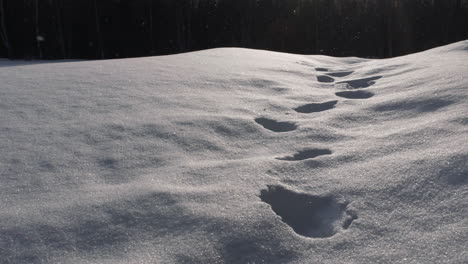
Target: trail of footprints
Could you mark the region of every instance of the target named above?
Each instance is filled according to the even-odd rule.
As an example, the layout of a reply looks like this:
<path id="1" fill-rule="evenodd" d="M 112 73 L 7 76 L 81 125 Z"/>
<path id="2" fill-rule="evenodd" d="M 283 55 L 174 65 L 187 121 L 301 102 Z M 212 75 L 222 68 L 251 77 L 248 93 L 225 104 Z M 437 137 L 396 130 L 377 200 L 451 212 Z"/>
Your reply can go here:
<path id="1" fill-rule="evenodd" d="M 325 68 L 315 68 L 316 72 L 321 72 L 321 74 L 317 76 L 317 81 L 322 83 L 343 84 L 350 90 L 336 92 L 335 95 L 342 98 L 349 99 L 367 99 L 373 97 L 375 93 L 358 89 L 367 88 L 375 84 L 375 81 L 383 77 L 381 76 L 375 76 L 371 77 L 347 80 L 336 82 L 335 78 L 341 78 L 346 77 L 354 73 L 354 71 L 337 71 L 329 72 L 329 69 Z M 260 117 L 255 119 L 255 122 L 267 129 L 276 132 L 288 132 L 296 130 L 298 127 L 297 123 L 285 121 L 278 121 L 268 118 Z M 335 108 L 338 103 L 338 100 L 333 100 L 320 103 L 311 103 L 299 106 L 293 109 L 297 112 L 307 114 L 326 111 Z"/>
<path id="2" fill-rule="evenodd" d="M 347 229 L 357 217 L 356 213 L 348 208 L 348 202 L 339 202 L 333 197 L 323 197 L 300 193 L 287 189 L 282 186 L 268 186 L 268 188 L 261 191 L 260 197 L 262 201 L 269 204 L 274 212 L 281 217 L 282 221 L 287 224 L 298 234 L 302 236 L 314 238 L 321 238 L 330 237 L 336 234 L 341 229 Z M 326 68 L 315 68 L 316 71 L 321 73 L 317 77 L 317 82 L 328 84 L 332 84 L 345 85 L 348 90 L 335 92 L 336 97 L 348 99 L 367 99 L 373 97 L 374 93 L 359 89 L 371 87 L 381 76 L 345 80 L 336 82 L 335 78 L 343 78 L 352 75 L 355 71 L 330 71 Z M 287 121 L 278 121 L 263 117 L 255 118 L 255 122 L 267 129 L 274 132 L 290 132 L 295 130 L 299 127 L 296 123 Z M 307 148 L 298 151 L 292 155 L 276 158 L 277 160 L 286 161 L 300 161 L 314 158 L 325 155 L 332 155 L 331 149 Z M 319 103 L 311 103 L 299 106 L 293 109 L 299 113 L 308 114 L 327 111 L 336 107 L 338 103 L 338 99 Z"/>

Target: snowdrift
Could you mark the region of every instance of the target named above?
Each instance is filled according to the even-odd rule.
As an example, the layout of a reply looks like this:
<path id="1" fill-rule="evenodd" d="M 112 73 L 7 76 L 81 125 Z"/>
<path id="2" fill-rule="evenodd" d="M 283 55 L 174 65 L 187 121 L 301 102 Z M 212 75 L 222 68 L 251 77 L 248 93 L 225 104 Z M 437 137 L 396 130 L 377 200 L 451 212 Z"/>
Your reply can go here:
<path id="1" fill-rule="evenodd" d="M 381 60 L 299 55 L 233 48 L 224 48 L 178 55 L 105 61 L 44 62 L 22 63 L 0 60 L 0 263 L 393 263 L 465 263 L 468 259 L 468 40 L 409 56 Z"/>

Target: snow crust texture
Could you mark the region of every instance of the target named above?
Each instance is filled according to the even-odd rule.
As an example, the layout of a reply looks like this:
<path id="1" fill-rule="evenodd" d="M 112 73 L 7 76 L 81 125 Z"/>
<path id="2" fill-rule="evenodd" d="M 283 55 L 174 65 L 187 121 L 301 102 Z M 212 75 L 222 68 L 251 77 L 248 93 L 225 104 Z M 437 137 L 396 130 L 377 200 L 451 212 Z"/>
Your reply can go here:
<path id="1" fill-rule="evenodd" d="M 52 62 L 0 62 L 0 263 L 358 263 L 468 263 L 468 40 L 424 52 L 391 59 L 379 60 L 309 56 L 232 48 L 216 49 L 177 55 L 120 60 Z"/>

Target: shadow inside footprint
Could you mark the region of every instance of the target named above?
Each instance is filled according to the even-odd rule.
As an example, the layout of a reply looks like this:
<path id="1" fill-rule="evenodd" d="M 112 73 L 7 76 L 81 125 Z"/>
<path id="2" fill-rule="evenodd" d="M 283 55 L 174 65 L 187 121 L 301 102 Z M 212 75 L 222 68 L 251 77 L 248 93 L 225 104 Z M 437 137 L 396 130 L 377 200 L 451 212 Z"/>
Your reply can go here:
<path id="1" fill-rule="evenodd" d="M 255 122 L 267 129 L 276 132 L 287 132 L 291 131 L 296 130 L 298 126 L 294 123 L 290 122 L 278 122 L 278 121 L 266 118 L 257 118 L 256 117 Z"/>
<path id="2" fill-rule="evenodd" d="M 282 221 L 288 225 L 298 234 L 306 237 L 319 238 L 331 237 L 340 231 L 340 229 L 347 229 L 357 217 L 356 213 L 348 212 L 346 203 L 339 203 L 334 197 L 328 196 L 318 196 L 295 192 L 287 189 L 281 186 L 268 186 L 268 188 L 261 191 L 260 197 L 263 202 L 268 203 L 276 214 L 281 217 Z"/>
<path id="3" fill-rule="evenodd" d="M 373 76 L 375 77 L 371 77 L 359 79 L 349 80 L 339 82 L 336 84 L 346 84 L 353 88 L 366 88 L 374 84 L 375 84 L 375 80 L 381 79 L 384 76 Z"/>
<path id="4" fill-rule="evenodd" d="M 325 83 L 330 83 L 335 81 L 334 78 L 324 75 L 319 75 L 321 76 L 317 76 L 317 80 L 320 82 Z"/>
<path id="5" fill-rule="evenodd" d="M 300 106 L 294 109 L 296 112 L 303 113 L 309 113 L 325 111 L 334 108 L 338 101 L 334 100 L 336 101 L 332 101 L 321 103 L 313 103 Z"/>
<path id="6" fill-rule="evenodd" d="M 309 159 L 324 155 L 329 155 L 333 152 L 328 149 L 306 149 L 298 152 L 291 156 L 280 157 L 275 159 L 286 161 L 297 161 Z"/>
<path id="7" fill-rule="evenodd" d="M 334 94 L 337 95 L 337 96 L 349 99 L 367 99 L 373 97 L 374 95 L 373 93 L 365 91 L 341 91 L 343 92 L 338 92 Z"/>
<path id="8" fill-rule="evenodd" d="M 327 68 L 315 68 L 316 71 L 325 72 L 329 71 L 328 70 Z"/>
<path id="9" fill-rule="evenodd" d="M 349 75 L 353 73 L 353 71 L 348 71 L 346 72 L 339 72 L 327 73 L 326 75 L 334 77 L 344 77 Z"/>

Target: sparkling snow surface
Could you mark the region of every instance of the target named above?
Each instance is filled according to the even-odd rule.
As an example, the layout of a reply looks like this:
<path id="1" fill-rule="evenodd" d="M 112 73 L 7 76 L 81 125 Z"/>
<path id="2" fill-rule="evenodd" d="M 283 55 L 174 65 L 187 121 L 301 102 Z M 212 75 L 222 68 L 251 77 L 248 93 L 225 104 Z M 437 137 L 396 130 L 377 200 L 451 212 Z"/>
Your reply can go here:
<path id="1" fill-rule="evenodd" d="M 178 55 L 118 60 L 61 62 L 0 62 L 0 263 L 358 263 L 468 263 L 468 40 L 417 54 L 385 60 L 298 55 L 234 48 L 217 49 Z"/>

